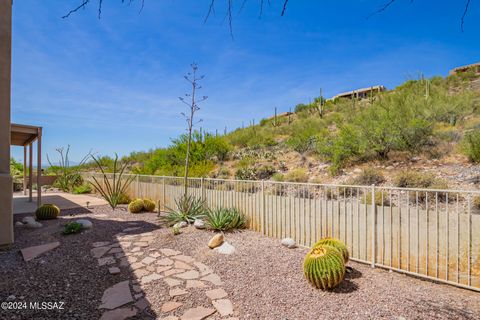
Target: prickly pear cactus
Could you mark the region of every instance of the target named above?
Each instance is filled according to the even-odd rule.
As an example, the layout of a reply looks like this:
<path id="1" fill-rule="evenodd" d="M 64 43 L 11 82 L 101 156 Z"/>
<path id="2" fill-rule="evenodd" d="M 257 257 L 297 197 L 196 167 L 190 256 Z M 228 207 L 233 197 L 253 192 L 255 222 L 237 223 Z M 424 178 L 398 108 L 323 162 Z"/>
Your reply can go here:
<path id="1" fill-rule="evenodd" d="M 56 205 L 52 204 L 44 204 L 38 208 L 35 213 L 37 220 L 46 220 L 55 219 L 59 216 L 60 212 L 60 210 Z"/>
<path id="2" fill-rule="evenodd" d="M 338 239 L 334 238 L 327 237 L 320 240 L 313 245 L 313 247 L 324 245 L 332 246 L 333 247 L 340 251 L 344 259 L 344 263 L 346 264 L 349 260 L 349 252 L 347 247 L 344 242 Z"/>
<path id="3" fill-rule="evenodd" d="M 155 202 L 153 200 L 149 199 L 143 199 L 144 207 L 145 210 L 149 212 L 153 212 L 155 210 L 156 206 Z"/>
<path id="4" fill-rule="evenodd" d="M 341 283 L 345 275 L 345 264 L 341 253 L 335 247 L 324 245 L 313 247 L 306 256 L 304 262 L 304 272 L 305 276 L 310 283 L 317 288 L 324 290 L 333 289 Z"/>
<path id="5" fill-rule="evenodd" d="M 139 213 L 143 211 L 144 207 L 144 201 L 141 199 L 134 199 L 128 206 L 128 208 L 129 212 L 134 213 Z"/>

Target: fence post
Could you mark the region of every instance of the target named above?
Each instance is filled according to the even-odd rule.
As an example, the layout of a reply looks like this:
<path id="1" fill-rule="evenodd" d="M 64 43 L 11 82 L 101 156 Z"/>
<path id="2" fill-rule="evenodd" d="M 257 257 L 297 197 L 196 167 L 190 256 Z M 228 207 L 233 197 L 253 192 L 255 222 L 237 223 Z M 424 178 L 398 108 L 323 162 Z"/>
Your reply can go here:
<path id="1" fill-rule="evenodd" d="M 261 182 L 261 195 L 262 201 L 261 206 L 262 204 L 261 211 L 262 216 L 261 227 L 262 233 L 265 234 L 266 227 L 265 225 L 266 221 L 265 212 L 266 211 L 265 204 L 265 184 L 263 179 Z"/>
<path id="2" fill-rule="evenodd" d="M 376 251 L 376 212 L 375 191 L 375 186 L 376 185 L 372 184 L 371 189 L 371 201 L 372 211 L 371 209 L 372 215 L 372 227 L 371 242 L 372 240 L 371 247 L 372 245 L 371 250 L 372 258 L 371 267 L 375 269 Z"/>
<path id="3" fill-rule="evenodd" d="M 205 191 L 204 186 L 204 182 L 205 180 L 203 176 L 201 179 L 201 197 L 202 201 L 206 201 Z"/>
<path id="4" fill-rule="evenodd" d="M 165 179 L 165 175 L 162 179 L 162 197 L 163 207 L 163 211 L 165 211 L 166 207 L 166 192 L 165 187 L 166 189 Z"/>

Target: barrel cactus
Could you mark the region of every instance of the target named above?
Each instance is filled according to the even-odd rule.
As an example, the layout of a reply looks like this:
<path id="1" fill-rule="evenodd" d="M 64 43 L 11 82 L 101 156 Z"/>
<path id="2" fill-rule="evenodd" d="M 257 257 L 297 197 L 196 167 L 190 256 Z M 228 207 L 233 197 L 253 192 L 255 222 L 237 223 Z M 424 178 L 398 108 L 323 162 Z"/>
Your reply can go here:
<path id="1" fill-rule="evenodd" d="M 60 212 L 60 210 L 56 205 L 52 204 L 43 204 L 37 209 L 35 213 L 37 220 L 46 220 L 55 219 L 59 216 Z"/>
<path id="2" fill-rule="evenodd" d="M 144 207 L 144 209 L 148 212 L 153 212 L 155 210 L 156 206 L 155 202 L 153 200 L 149 199 L 143 199 Z"/>
<path id="3" fill-rule="evenodd" d="M 337 249 L 342 254 L 344 261 L 345 265 L 349 260 L 349 252 L 347 247 L 344 242 L 338 239 L 334 238 L 327 237 L 322 239 L 315 243 L 313 247 L 315 247 L 325 245 L 331 246 Z"/>
<path id="4" fill-rule="evenodd" d="M 141 199 L 134 199 L 128 206 L 128 210 L 132 213 L 138 213 L 142 212 L 142 211 L 144 207 L 144 201 Z"/>
<path id="5" fill-rule="evenodd" d="M 306 256 L 304 262 L 304 272 L 305 276 L 310 283 L 317 288 L 324 290 L 333 289 L 341 283 L 345 275 L 345 264 L 341 253 L 334 247 L 326 245 L 320 245 L 322 246 L 313 247 Z"/>

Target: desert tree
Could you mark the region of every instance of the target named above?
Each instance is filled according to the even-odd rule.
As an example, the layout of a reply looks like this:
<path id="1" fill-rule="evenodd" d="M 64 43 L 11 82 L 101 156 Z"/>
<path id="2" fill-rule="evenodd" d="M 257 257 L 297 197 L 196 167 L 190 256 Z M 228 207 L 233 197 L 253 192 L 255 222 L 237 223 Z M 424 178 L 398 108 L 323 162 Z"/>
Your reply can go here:
<path id="1" fill-rule="evenodd" d="M 186 113 L 181 113 L 185 119 L 187 123 L 187 143 L 185 159 L 184 184 L 184 196 L 187 197 L 188 189 L 188 178 L 189 170 L 190 152 L 192 140 L 192 134 L 194 125 L 202 121 L 201 119 L 195 121 L 195 116 L 196 112 L 200 110 L 199 103 L 205 101 L 207 98 L 207 96 L 203 96 L 199 98 L 196 92 L 202 88 L 198 82 L 204 79 L 204 75 L 198 75 L 198 66 L 196 63 L 192 63 L 191 66 L 192 71 L 187 73 L 184 77 L 186 81 L 190 84 L 191 88 L 190 93 L 186 93 L 184 97 L 179 97 L 181 102 L 188 106 L 188 109 Z"/>

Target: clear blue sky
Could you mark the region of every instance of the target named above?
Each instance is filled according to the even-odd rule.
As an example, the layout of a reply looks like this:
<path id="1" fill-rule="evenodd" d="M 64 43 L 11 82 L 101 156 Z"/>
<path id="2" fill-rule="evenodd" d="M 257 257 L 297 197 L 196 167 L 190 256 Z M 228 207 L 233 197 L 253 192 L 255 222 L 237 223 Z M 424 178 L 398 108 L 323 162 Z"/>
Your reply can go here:
<path id="1" fill-rule="evenodd" d="M 421 1 L 399 0 L 385 12 L 366 19 L 386 0 L 329 0 L 321 1 L 291 0 L 285 17 L 280 17 L 280 0 L 272 0 L 272 7 L 267 7 L 259 20 L 259 1 L 248 0 L 240 16 L 235 10 L 233 25 L 234 40 L 230 36 L 228 26 L 224 18 L 225 8 L 219 5 L 215 16 L 203 24 L 210 0 L 145 0 L 145 7 L 139 15 L 139 0 L 127 5 L 118 0 L 104 0 L 102 18 L 98 20 L 96 2 L 67 19 L 60 18 L 82 0 L 14 1 L 13 16 L 12 122 L 44 126 L 44 151 L 52 156 L 56 147 L 71 145 L 73 160 L 78 160 L 91 149 L 103 155 L 128 153 L 168 145 L 171 138 L 184 132 L 184 121 L 178 114 L 186 109 L 177 99 L 189 89 L 183 77 L 192 61 L 196 61 L 205 77 L 202 94 L 209 96 L 198 115 L 203 119 L 202 126 L 210 130 L 234 129 L 242 124 L 271 115 L 275 106 L 283 112 L 318 95 L 320 87 L 327 97 L 342 91 L 379 84 L 392 88 L 410 78 L 417 78 L 420 72 L 428 76 L 446 74 L 454 66 L 480 61 L 480 3 L 474 1 L 466 18 L 464 34 L 459 30 L 464 1 Z M 12 147 L 12 156 L 21 160 L 23 151 Z"/>

